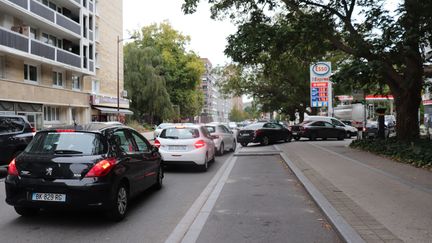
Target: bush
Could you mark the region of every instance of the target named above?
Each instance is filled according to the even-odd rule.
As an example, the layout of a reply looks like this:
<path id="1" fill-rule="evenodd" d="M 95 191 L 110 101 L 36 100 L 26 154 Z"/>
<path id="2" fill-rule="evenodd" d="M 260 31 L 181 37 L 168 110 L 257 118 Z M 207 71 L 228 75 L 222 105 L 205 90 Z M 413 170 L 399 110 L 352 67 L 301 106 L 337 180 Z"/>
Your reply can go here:
<path id="1" fill-rule="evenodd" d="M 396 160 L 400 162 L 411 164 L 417 167 L 428 168 L 432 168 L 432 142 L 428 140 L 422 139 L 417 140 L 413 141 L 400 141 L 395 138 L 390 138 L 388 139 L 372 139 L 354 140 L 350 145 L 350 147 L 360 149 L 374 153 L 379 155 L 383 155 L 391 158 Z"/>
<path id="2" fill-rule="evenodd" d="M 128 123 L 126 125 L 135 129 L 136 130 L 141 133 L 143 132 L 152 131 L 153 129 L 153 127 L 151 125 L 147 124 L 142 124 L 135 120 L 130 120 L 132 121 L 128 121 Z"/>

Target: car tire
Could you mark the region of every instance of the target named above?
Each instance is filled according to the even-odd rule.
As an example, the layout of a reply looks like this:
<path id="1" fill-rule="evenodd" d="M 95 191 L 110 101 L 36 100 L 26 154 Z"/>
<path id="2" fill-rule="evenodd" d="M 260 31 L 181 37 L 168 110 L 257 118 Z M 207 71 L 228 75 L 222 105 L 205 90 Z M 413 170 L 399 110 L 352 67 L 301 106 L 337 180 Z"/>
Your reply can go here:
<path id="1" fill-rule="evenodd" d="M 126 215 L 128 207 L 128 191 L 126 185 L 122 182 L 118 187 L 116 191 L 115 196 L 112 202 L 111 208 L 108 210 L 107 215 L 110 219 L 116 222 L 118 222 L 124 219 Z"/>
<path id="2" fill-rule="evenodd" d="M 283 141 L 287 142 L 291 142 L 292 140 L 292 135 L 288 135 L 288 137 Z"/>
<path id="3" fill-rule="evenodd" d="M 269 145 L 269 138 L 266 136 L 265 136 L 262 138 L 261 145 L 265 146 Z"/>
<path id="4" fill-rule="evenodd" d="M 199 165 L 199 167 L 200 171 L 205 172 L 208 170 L 208 155 L 206 155 L 205 161 L 203 165 Z"/>
<path id="5" fill-rule="evenodd" d="M 164 175 L 162 166 L 160 166 L 157 174 L 156 183 L 155 182 L 154 187 L 156 190 L 160 190 L 163 186 L 163 181 Z"/>
<path id="6" fill-rule="evenodd" d="M 248 143 L 242 143 L 240 144 L 244 147 L 247 147 Z"/>
<path id="7" fill-rule="evenodd" d="M 236 149 L 237 144 L 235 140 L 232 142 L 232 146 L 231 150 L 233 153 Z"/>
<path id="8" fill-rule="evenodd" d="M 301 140 L 300 139 L 300 137 L 297 136 L 293 138 L 296 140 L 297 141 Z"/>
<path id="9" fill-rule="evenodd" d="M 20 207 L 16 206 L 14 208 L 17 214 L 18 214 L 24 217 L 30 217 L 34 216 L 38 214 L 40 210 L 39 208 L 24 207 Z"/>
<path id="10" fill-rule="evenodd" d="M 220 148 L 218 152 L 219 155 L 223 155 L 224 153 L 224 148 L 225 150 L 224 145 L 224 143 L 222 142 L 220 146 Z"/>

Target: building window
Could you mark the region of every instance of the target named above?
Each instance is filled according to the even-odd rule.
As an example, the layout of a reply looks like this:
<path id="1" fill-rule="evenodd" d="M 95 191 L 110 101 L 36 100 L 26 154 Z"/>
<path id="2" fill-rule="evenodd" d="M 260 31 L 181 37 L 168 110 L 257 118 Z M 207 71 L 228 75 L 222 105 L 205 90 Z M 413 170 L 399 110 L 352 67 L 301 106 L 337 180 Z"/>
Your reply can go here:
<path id="1" fill-rule="evenodd" d="M 44 107 L 44 121 L 49 121 L 51 122 L 56 121 L 60 121 L 60 108 L 58 107 L 53 107 L 48 106 Z"/>
<path id="2" fill-rule="evenodd" d="M 52 72 L 52 76 L 53 84 L 54 86 L 63 87 L 63 73 L 55 71 Z"/>
<path id="3" fill-rule="evenodd" d="M 95 37 L 94 36 L 95 40 L 95 41 L 99 41 L 99 30 L 98 26 L 95 26 L 95 33 L 94 31 Z"/>
<path id="4" fill-rule="evenodd" d="M 100 90 L 100 84 L 99 80 L 92 80 L 92 93 L 95 94 L 99 94 Z"/>
<path id="5" fill-rule="evenodd" d="M 80 77 L 76 75 L 72 75 L 72 88 L 76 90 L 80 90 L 81 88 Z"/>
<path id="6" fill-rule="evenodd" d="M 42 33 L 41 40 L 43 42 L 50 45 L 61 48 L 63 47 L 62 40 L 58 38 L 57 37 L 46 33 Z"/>
<path id="7" fill-rule="evenodd" d="M 37 29 L 36 29 L 32 27 L 30 27 L 30 38 L 33 39 L 38 39 L 37 36 Z"/>
<path id="8" fill-rule="evenodd" d="M 29 81 L 37 82 L 38 80 L 38 68 L 35 66 L 28 64 L 24 64 L 24 80 Z"/>
<path id="9" fill-rule="evenodd" d="M 5 58 L 2 56 L 0 56 L 0 78 L 5 78 Z"/>

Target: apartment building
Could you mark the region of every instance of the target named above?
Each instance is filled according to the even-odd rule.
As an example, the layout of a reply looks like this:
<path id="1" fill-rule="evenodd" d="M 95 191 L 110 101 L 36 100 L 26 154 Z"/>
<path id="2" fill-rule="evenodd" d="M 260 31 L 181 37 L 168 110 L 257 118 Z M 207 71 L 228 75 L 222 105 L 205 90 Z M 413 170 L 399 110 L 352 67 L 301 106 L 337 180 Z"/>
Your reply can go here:
<path id="1" fill-rule="evenodd" d="M 0 0 L 0 114 L 16 114 L 26 116 L 33 126 L 40 129 L 54 125 L 62 125 L 88 122 L 92 120 L 113 120 L 117 118 L 117 65 L 116 58 L 117 36 L 122 36 L 122 1 L 72 0 Z M 122 114 L 128 114 L 129 100 L 121 98 L 120 103 Z M 122 55 L 120 55 L 120 86 L 122 91 L 123 84 Z M 120 54 L 122 50 L 120 45 Z"/>

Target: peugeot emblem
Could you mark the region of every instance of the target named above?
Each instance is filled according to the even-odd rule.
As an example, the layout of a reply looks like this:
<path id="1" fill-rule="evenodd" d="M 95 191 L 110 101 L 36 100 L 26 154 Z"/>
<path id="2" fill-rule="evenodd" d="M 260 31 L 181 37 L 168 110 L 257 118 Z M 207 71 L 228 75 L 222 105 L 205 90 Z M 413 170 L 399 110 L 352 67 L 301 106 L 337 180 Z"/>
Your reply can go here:
<path id="1" fill-rule="evenodd" d="M 46 168 L 46 175 L 52 176 L 52 171 L 54 170 L 51 168 Z"/>

